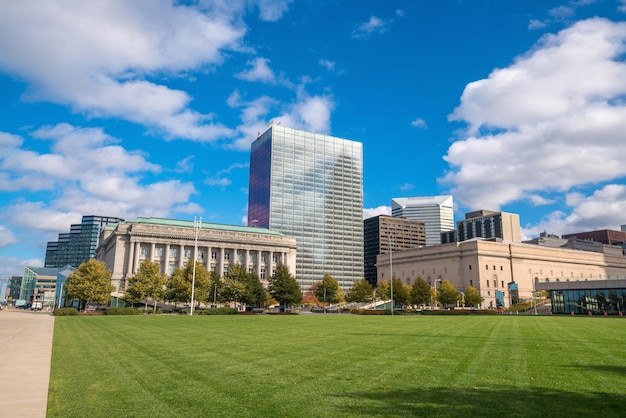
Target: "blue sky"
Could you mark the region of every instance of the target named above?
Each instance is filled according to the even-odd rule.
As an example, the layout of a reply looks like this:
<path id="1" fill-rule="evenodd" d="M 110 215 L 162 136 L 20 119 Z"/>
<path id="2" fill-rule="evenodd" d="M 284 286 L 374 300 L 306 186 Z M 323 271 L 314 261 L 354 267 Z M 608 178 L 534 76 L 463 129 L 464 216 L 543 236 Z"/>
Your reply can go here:
<path id="1" fill-rule="evenodd" d="M 0 4 L 0 278 L 21 273 L 23 265 L 42 265 L 46 243 L 88 214 L 124 217 L 155 216 L 233 224 L 246 223 L 249 145 L 270 121 L 359 141 L 364 143 L 364 216 L 389 212 L 390 198 L 453 193 L 458 217 L 475 208 L 519 212 L 526 238 L 545 230 L 557 234 L 626 225 L 626 103 L 626 0 L 516 1 L 503 0 L 379 1 L 284 0 L 174 1 L 115 0 L 99 1 L 25 0 Z"/>

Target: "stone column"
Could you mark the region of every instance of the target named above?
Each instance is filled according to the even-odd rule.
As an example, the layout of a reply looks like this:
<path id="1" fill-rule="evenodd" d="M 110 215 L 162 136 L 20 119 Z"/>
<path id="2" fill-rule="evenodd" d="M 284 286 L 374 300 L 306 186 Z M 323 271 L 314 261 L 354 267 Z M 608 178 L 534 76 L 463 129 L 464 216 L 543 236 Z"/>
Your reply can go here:
<path id="1" fill-rule="evenodd" d="M 182 244 L 179 244 L 178 261 L 177 265 L 178 265 L 179 268 L 183 268 L 184 252 L 184 244 L 180 243 Z"/>
<path id="2" fill-rule="evenodd" d="M 154 262 L 155 258 L 155 251 L 156 245 L 153 241 L 151 244 L 150 242 L 150 261 L 153 262 Z"/>
<path id="3" fill-rule="evenodd" d="M 169 275 L 169 269 L 170 249 L 170 245 L 168 242 L 165 246 L 164 251 L 165 251 L 164 260 L 163 273 Z"/>
<path id="4" fill-rule="evenodd" d="M 129 237 L 128 251 L 128 255 L 127 268 L 126 275 L 130 275 L 132 274 L 133 266 L 134 254 L 135 244 Z"/>

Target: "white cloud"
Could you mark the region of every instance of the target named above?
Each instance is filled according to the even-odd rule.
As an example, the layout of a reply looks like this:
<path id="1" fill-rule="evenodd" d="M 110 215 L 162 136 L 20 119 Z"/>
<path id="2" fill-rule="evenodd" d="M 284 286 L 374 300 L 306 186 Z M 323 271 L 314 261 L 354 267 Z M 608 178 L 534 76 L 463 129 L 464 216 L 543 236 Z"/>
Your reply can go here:
<path id="1" fill-rule="evenodd" d="M 626 13 L 626 0 L 620 0 L 620 4 L 621 3 L 618 7 L 618 9 L 621 13 L 622 12 Z"/>
<path id="2" fill-rule="evenodd" d="M 248 61 L 248 63 L 252 68 L 242 72 L 236 74 L 236 77 L 248 81 L 259 81 L 267 83 L 273 83 L 277 80 L 273 72 L 268 65 L 270 59 L 258 57 L 252 61 Z"/>
<path id="3" fill-rule="evenodd" d="M 352 33 L 352 38 L 365 39 L 369 37 L 374 34 L 381 34 L 387 32 L 389 26 L 391 21 L 381 19 L 375 16 L 371 16 L 369 20 L 359 25 Z"/>
<path id="4" fill-rule="evenodd" d="M 547 24 L 546 23 L 535 19 L 531 19 L 529 22 L 528 27 L 529 30 L 534 30 L 543 28 L 547 26 Z"/>
<path id="5" fill-rule="evenodd" d="M 336 63 L 327 59 L 320 59 L 319 62 L 320 65 L 324 67 L 329 71 L 334 71 Z"/>
<path id="6" fill-rule="evenodd" d="M 89 128 L 79 128 L 66 124 L 61 124 L 42 128 L 34 132 L 33 136 L 50 142 L 50 153 L 39 154 L 24 148 L 21 141 L 15 140 L 11 146 L 1 148 L 0 153 L 8 153 L 13 157 L 0 159 L 0 190 L 38 190 L 47 193 L 49 205 L 38 201 L 26 201 L 22 199 L 0 208 L 1 217 L 11 220 L 12 225 L 37 230 L 66 230 L 71 223 L 80 222 L 82 214 L 105 214 L 125 218 L 134 217 L 139 214 L 147 216 L 166 216 L 174 207 L 188 203 L 190 197 L 195 191 L 193 185 L 176 180 L 149 182 L 145 178 L 162 171 L 161 167 L 149 162 L 142 153 L 127 150 L 116 144 L 117 140 L 105 134 L 101 129 Z"/>
<path id="7" fill-rule="evenodd" d="M 372 208 L 364 208 L 363 220 L 364 219 L 366 219 L 380 215 L 391 215 L 391 207 L 389 206 L 378 206 L 380 207 Z"/>
<path id="8" fill-rule="evenodd" d="M 575 8 L 567 6 L 559 6 L 549 10 L 548 13 L 550 15 L 554 18 L 558 20 L 561 20 L 569 18 L 575 15 Z"/>
<path id="9" fill-rule="evenodd" d="M 405 191 L 412 190 L 414 187 L 414 185 L 410 183 L 407 182 L 400 186 L 399 188 L 401 191 Z"/>
<path id="10" fill-rule="evenodd" d="M 243 100 L 238 92 L 234 92 L 229 98 L 229 104 L 234 107 L 242 107 L 242 112 L 241 116 L 242 124 L 237 128 L 240 135 L 232 144 L 233 149 L 249 150 L 252 142 L 256 139 L 258 135 L 266 130 L 270 121 L 281 124 L 288 127 L 315 132 L 330 133 L 330 116 L 336 105 L 332 95 L 309 96 L 303 89 L 299 89 L 298 97 L 294 103 L 287 104 L 275 117 L 268 118 L 274 107 L 278 106 L 279 102 L 267 96 L 263 96 L 248 102 Z"/>
<path id="11" fill-rule="evenodd" d="M 212 122 L 212 115 L 200 113 L 189 108 L 191 98 L 186 92 L 145 80 L 147 76 L 176 75 L 189 70 L 222 64 L 225 50 L 242 50 L 241 42 L 246 30 L 239 18 L 245 3 L 231 8 L 214 5 L 203 8 L 173 4 L 169 0 L 141 1 L 112 0 L 104 2 L 73 2 L 70 8 L 63 0 L 49 0 L 44 3 L 34 0 L 4 3 L 0 19 L 0 51 L 0 69 L 28 82 L 25 98 L 32 100 L 45 100 L 72 106 L 76 111 L 99 117 L 118 117 L 162 131 L 169 137 L 178 137 L 204 141 L 232 135 L 232 131 L 220 124 Z M 281 16 L 289 2 L 259 1 L 258 5 L 263 16 L 270 20 Z"/>
<path id="12" fill-rule="evenodd" d="M 23 272 L 24 266 L 43 267 L 44 263 L 42 259 L 31 259 L 21 260 L 17 258 L 13 257 L 8 257 L 0 255 L 0 277 L 6 278 L 9 276 L 22 276 Z"/>
<path id="13" fill-rule="evenodd" d="M 536 237 L 541 232 L 545 231 L 559 235 L 597 229 L 619 229 L 621 225 L 626 224 L 626 219 L 624 215 L 626 211 L 626 186 L 622 184 L 609 184 L 587 196 L 577 192 L 568 196 L 567 203 L 570 208 L 570 212 L 557 211 L 549 214 L 536 225 L 525 228 L 525 235 L 529 237 Z"/>
<path id="14" fill-rule="evenodd" d="M 451 185 L 456 198 L 465 205 L 474 209 L 487 207 L 496 209 L 510 202 L 526 199 L 536 202 L 538 192 L 566 192 L 575 187 L 611 181 L 626 176 L 626 168 L 622 157 L 626 152 L 626 106 L 623 101 L 626 90 L 626 64 L 622 61 L 626 46 L 626 23 L 616 23 L 596 18 L 580 22 L 554 35 L 544 36 L 535 48 L 506 68 L 494 70 L 488 78 L 468 84 L 457 107 L 449 119 L 468 122 L 467 135 L 451 145 L 445 157 L 452 169 L 442 181 Z"/>
<path id="15" fill-rule="evenodd" d="M 8 230 L 5 226 L 1 225 L 0 226 L 0 247 L 5 247 L 9 245 L 13 244 L 17 242 L 17 240 L 15 236 L 12 231 Z"/>
<path id="16" fill-rule="evenodd" d="M 259 16 L 262 20 L 269 21 L 275 21 L 281 18 L 288 9 L 288 7 L 292 0 L 257 0 L 253 3 L 256 3 L 259 9 Z"/>
<path id="17" fill-rule="evenodd" d="M 427 128 L 427 124 L 424 119 L 420 118 L 417 118 L 411 122 L 411 126 L 421 128 Z"/>

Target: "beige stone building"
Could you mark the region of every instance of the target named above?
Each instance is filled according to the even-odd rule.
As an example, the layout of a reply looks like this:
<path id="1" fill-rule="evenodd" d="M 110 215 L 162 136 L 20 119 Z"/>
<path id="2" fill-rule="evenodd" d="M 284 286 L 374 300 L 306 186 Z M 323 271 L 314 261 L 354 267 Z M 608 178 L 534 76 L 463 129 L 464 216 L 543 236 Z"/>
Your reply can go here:
<path id="1" fill-rule="evenodd" d="M 193 262 L 196 234 L 193 221 L 189 221 L 155 218 L 138 218 L 134 220 L 107 227 L 102 232 L 96 258 L 105 262 L 108 269 L 112 270 L 112 283 L 115 287 L 114 296 L 123 294 L 126 284 L 126 279 L 136 273 L 142 261 L 149 260 L 161 264 L 161 271 L 169 275 L 177 268 L 182 268 L 189 262 Z M 197 223 L 197 259 L 210 271 L 215 271 L 222 275 L 233 265 L 238 264 L 244 266 L 250 272 L 255 272 L 265 284 L 278 265 L 284 263 L 294 275 L 296 262 L 296 239 L 268 229 L 208 223 Z"/>
<path id="2" fill-rule="evenodd" d="M 424 279 L 434 287 L 439 286 L 442 280 L 449 280 L 460 293 L 470 286 L 476 287 L 484 299 L 483 307 L 509 306 L 511 302 L 511 288 L 509 284 L 514 282 L 517 286 L 520 301 L 531 301 L 535 282 L 546 282 L 626 279 L 626 260 L 620 247 L 603 245 L 601 251 L 596 244 L 591 252 L 584 250 L 577 241 L 570 245 L 579 249 L 549 247 L 531 244 L 490 240 L 472 240 L 461 242 L 408 250 L 393 253 L 391 265 L 393 272 L 393 276 L 405 283 L 412 284 L 420 277 Z M 391 278 L 390 265 L 390 254 L 384 254 L 377 257 L 378 281 Z"/>

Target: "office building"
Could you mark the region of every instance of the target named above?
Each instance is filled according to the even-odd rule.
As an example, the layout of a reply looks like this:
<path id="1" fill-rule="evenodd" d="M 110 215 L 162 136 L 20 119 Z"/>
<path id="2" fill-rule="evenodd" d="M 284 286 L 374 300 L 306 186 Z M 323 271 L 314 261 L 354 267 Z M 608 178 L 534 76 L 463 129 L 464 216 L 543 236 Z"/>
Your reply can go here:
<path id="1" fill-rule="evenodd" d="M 207 270 L 216 272 L 222 276 L 228 272 L 230 266 L 237 264 L 245 267 L 248 272 L 256 273 L 265 285 L 279 264 L 285 264 L 292 273 L 295 269 L 296 257 L 296 240 L 281 233 L 261 228 L 205 223 L 195 224 L 191 221 L 155 218 L 138 218 L 133 220 L 105 227 L 101 235 L 101 243 L 97 251 L 97 260 L 105 262 L 106 268 L 112 271 L 111 281 L 115 288 L 113 297 L 122 296 L 126 288 L 127 280 L 138 271 L 140 264 L 145 260 L 159 263 L 162 273 L 169 275 L 177 268 L 182 268 L 194 260 L 194 248 L 196 248 L 196 224 L 197 226 L 197 253 L 195 257 Z"/>
<path id="2" fill-rule="evenodd" d="M 21 286 L 20 290 L 19 299 L 29 302 L 39 301 L 43 302 L 43 306 L 52 306 L 56 289 L 56 284 L 58 268 L 48 268 L 25 266 L 23 273 Z"/>
<path id="3" fill-rule="evenodd" d="M 60 268 L 68 265 L 76 267 L 90 259 L 95 257 L 96 251 L 101 230 L 108 224 L 116 224 L 125 220 L 114 217 L 89 215 L 91 216 L 83 216 L 81 224 L 72 224 L 69 233 L 59 233 L 57 241 L 47 243 L 44 266 L 47 268 Z"/>
<path id="4" fill-rule="evenodd" d="M 274 124 L 257 138 L 251 147 L 248 217 L 248 225 L 268 228 L 296 238 L 298 247 L 295 276 L 305 290 L 328 274 L 337 280 L 343 289 L 351 288 L 353 281 L 363 279 L 363 205 L 362 182 L 362 144 L 354 141 L 288 128 Z"/>
<path id="5" fill-rule="evenodd" d="M 379 254 L 386 254 L 390 251 L 399 251 L 412 248 L 422 247 L 426 245 L 425 232 L 425 226 L 424 222 L 395 217 L 384 215 L 380 215 L 364 220 L 364 277 L 374 288 L 377 283 L 377 276 L 376 259 Z"/>
<path id="6" fill-rule="evenodd" d="M 484 299 L 483 308 L 498 308 L 507 307 L 515 301 L 532 301 L 536 283 L 610 280 L 626 280 L 626 258 L 619 247 L 599 244 L 602 248 L 601 252 L 594 246 L 580 246 L 578 242 L 568 241 L 561 247 L 546 246 L 512 242 L 503 242 L 496 239 L 487 240 L 475 239 L 473 240 L 408 250 L 393 253 L 393 275 L 404 283 L 413 284 L 420 277 L 427 281 L 432 287 L 438 287 L 443 280 L 448 280 L 461 293 L 469 286 L 475 287 Z M 388 279 L 390 274 L 388 253 L 377 257 L 378 273 L 378 280 Z"/>
<path id="7" fill-rule="evenodd" d="M 608 229 L 601 230 L 595 230 L 562 235 L 562 238 L 565 239 L 574 238 L 582 240 L 587 240 L 609 245 L 622 245 L 626 244 L 626 231 L 620 231 Z"/>
<path id="8" fill-rule="evenodd" d="M 464 241 L 476 238 L 498 238 L 506 241 L 521 242 L 521 236 L 520 219 L 518 214 L 482 210 L 466 213 L 464 220 L 457 221 L 457 241 Z"/>
<path id="9" fill-rule="evenodd" d="M 441 243 L 441 233 L 447 231 L 455 230 L 454 221 L 453 197 L 449 195 L 444 196 L 414 197 L 392 199 L 392 216 L 410 219 L 424 222 L 426 229 L 426 246 L 437 245 Z"/>

